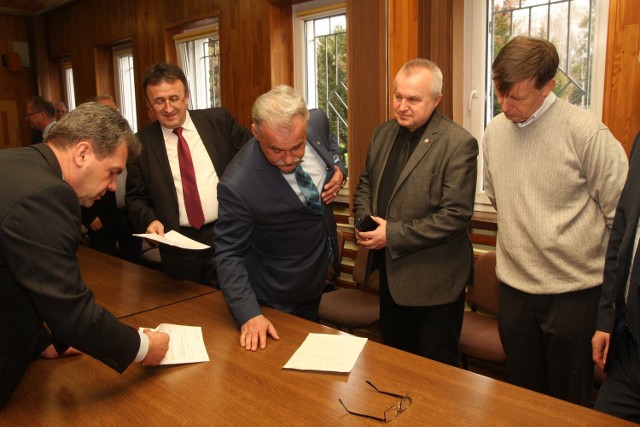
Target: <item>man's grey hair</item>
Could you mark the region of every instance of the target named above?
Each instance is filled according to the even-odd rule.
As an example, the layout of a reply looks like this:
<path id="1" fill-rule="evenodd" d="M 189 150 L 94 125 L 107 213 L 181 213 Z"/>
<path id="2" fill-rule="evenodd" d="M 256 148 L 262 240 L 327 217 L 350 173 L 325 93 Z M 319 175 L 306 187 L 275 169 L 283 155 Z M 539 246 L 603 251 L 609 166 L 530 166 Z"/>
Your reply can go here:
<path id="1" fill-rule="evenodd" d="M 113 154 L 121 143 L 125 143 L 129 153 L 129 157 L 135 157 L 140 154 L 142 147 L 140 142 L 132 131 L 127 120 L 116 110 L 108 106 L 92 102 L 82 104 L 64 116 L 53 126 L 48 134 L 46 142 L 58 148 L 69 149 L 81 142 L 88 141 L 91 145 L 98 159 L 102 159 Z"/>
<path id="2" fill-rule="evenodd" d="M 441 95 L 442 93 L 443 76 L 441 71 L 437 64 L 430 60 L 422 58 L 415 58 L 405 63 L 401 68 L 398 73 L 403 73 L 407 75 L 411 75 L 420 70 L 429 70 L 432 74 L 433 78 L 430 93 L 433 99 L 434 99 Z"/>
<path id="3" fill-rule="evenodd" d="M 289 86 L 285 85 L 280 85 L 259 96 L 254 103 L 252 110 L 252 120 L 254 125 L 259 129 L 262 124 L 266 124 L 269 128 L 276 129 L 291 129 L 293 125 L 292 119 L 298 116 L 302 116 L 306 122 L 309 118 L 309 113 L 304 99 L 296 90 Z"/>

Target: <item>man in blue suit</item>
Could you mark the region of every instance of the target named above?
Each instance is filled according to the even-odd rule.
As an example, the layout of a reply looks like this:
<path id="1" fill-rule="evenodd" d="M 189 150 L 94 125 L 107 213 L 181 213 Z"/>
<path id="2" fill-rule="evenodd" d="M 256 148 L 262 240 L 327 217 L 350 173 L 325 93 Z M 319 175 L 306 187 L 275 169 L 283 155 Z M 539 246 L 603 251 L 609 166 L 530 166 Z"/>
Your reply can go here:
<path id="1" fill-rule="evenodd" d="M 327 116 L 319 110 L 308 111 L 303 98 L 289 86 L 279 86 L 257 98 L 252 111 L 253 119 L 252 130 L 254 138 L 245 145 L 230 163 L 218 185 L 219 213 L 215 228 L 215 248 L 218 279 L 228 305 L 240 328 L 240 345 L 249 350 L 266 347 L 267 335 L 279 340 L 275 326 L 261 314 L 260 304 L 315 321 L 329 262 L 338 272 L 336 225 L 331 204 L 344 180 L 344 167 L 339 158 L 336 144 L 332 144 Z"/>

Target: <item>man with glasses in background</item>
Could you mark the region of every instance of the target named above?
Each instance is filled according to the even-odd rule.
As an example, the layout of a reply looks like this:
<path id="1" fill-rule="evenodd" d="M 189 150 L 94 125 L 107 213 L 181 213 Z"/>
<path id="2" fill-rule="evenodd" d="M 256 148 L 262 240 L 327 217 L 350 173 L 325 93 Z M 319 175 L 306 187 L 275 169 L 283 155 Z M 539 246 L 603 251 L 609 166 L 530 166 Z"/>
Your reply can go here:
<path id="1" fill-rule="evenodd" d="M 161 260 L 164 272 L 169 276 L 209 284 L 213 274 L 213 225 L 218 218 L 217 184 L 229 162 L 243 144 L 252 137 L 251 132 L 238 124 L 226 108 L 212 108 L 200 110 L 188 110 L 190 93 L 187 80 L 182 70 L 177 65 L 166 63 L 156 63 L 148 70 L 143 82 L 143 90 L 148 103 L 158 120 L 136 134 L 144 146 L 142 154 L 127 165 L 127 188 L 126 201 L 129 208 L 129 215 L 137 232 L 155 233 L 161 236 L 172 229 L 211 248 L 198 251 L 182 249 L 167 245 L 160 245 Z"/>
<path id="2" fill-rule="evenodd" d="M 32 143 L 36 143 L 43 142 L 46 138 L 49 131 L 56 123 L 56 112 L 54 104 L 40 96 L 34 96 L 28 100 L 26 116 L 32 129 L 36 131 L 32 139 Z"/>
<path id="3" fill-rule="evenodd" d="M 61 119 L 62 117 L 68 113 L 68 109 L 65 103 L 61 101 L 57 101 L 54 105 L 55 110 L 56 114 L 56 121 Z"/>

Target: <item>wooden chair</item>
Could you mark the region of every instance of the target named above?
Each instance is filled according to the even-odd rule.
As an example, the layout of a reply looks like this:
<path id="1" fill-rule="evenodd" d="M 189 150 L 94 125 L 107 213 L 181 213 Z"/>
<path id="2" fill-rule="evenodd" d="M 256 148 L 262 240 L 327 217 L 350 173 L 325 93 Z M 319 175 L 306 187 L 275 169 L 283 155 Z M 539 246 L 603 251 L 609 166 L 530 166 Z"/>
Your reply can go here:
<path id="1" fill-rule="evenodd" d="M 464 313 L 460 342 L 462 356 L 463 368 L 468 369 L 468 357 L 502 365 L 506 364 L 506 356 L 499 335 L 498 329 L 499 283 L 495 273 L 496 255 L 494 250 L 481 255 L 475 262 L 474 273 L 474 285 L 467 288 L 466 300 L 471 309 Z"/>
<path id="2" fill-rule="evenodd" d="M 380 301 L 378 293 L 379 287 L 379 277 L 377 269 L 367 275 L 368 249 L 359 247 L 356 256 L 352 276 L 356 284 L 356 289 L 338 289 L 334 291 L 323 293 L 318 313 L 320 320 L 335 325 L 338 329 L 345 328 L 351 333 L 356 329 L 366 328 L 375 325 L 380 319 Z"/>

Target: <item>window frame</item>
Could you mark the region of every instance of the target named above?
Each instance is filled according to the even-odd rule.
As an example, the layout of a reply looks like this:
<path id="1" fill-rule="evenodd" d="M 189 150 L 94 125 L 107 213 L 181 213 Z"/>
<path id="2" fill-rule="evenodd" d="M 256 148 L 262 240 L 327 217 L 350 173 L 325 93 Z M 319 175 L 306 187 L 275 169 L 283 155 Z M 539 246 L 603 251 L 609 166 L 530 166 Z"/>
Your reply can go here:
<path id="1" fill-rule="evenodd" d="M 115 46 L 113 49 L 114 76 L 115 97 L 121 113 L 128 121 L 133 132 L 137 132 L 138 127 L 137 114 L 136 96 L 134 70 L 135 65 L 133 61 L 133 56 L 132 49 L 130 44 Z M 126 57 L 131 59 L 131 79 L 127 82 L 122 80 L 121 60 Z M 123 85 L 128 86 L 129 91 L 129 95 L 122 92 Z"/>
<path id="2" fill-rule="evenodd" d="M 464 104 L 463 127 L 469 131 L 478 141 L 480 148 L 478 159 L 478 176 L 476 188 L 475 210 L 483 212 L 495 212 L 483 189 L 484 166 L 483 162 L 482 141 L 485 127 L 486 101 L 490 93 L 491 78 L 490 73 L 491 64 L 487 59 L 487 37 L 489 36 L 487 28 L 488 0 L 465 0 L 464 15 L 465 26 L 464 43 L 464 64 L 470 64 L 464 67 Z M 609 9 L 609 0 L 596 0 L 593 34 L 594 38 L 592 59 L 591 102 L 589 110 L 602 120 L 604 100 L 604 83 Z"/>
<path id="3" fill-rule="evenodd" d="M 211 105 L 210 89 L 209 85 L 205 82 L 206 96 L 204 92 L 200 92 L 201 86 L 197 85 L 200 80 L 205 81 L 206 76 L 199 79 L 195 82 L 192 81 L 191 71 L 185 66 L 183 58 L 181 54 L 182 50 L 180 46 L 181 44 L 204 39 L 213 38 L 217 40 L 219 45 L 220 41 L 219 23 L 215 17 L 215 22 L 194 28 L 191 28 L 173 35 L 176 51 L 177 63 L 185 73 L 189 86 L 190 94 L 189 105 L 189 109 L 209 108 L 222 105 L 222 96 L 221 89 L 217 100 L 218 104 Z M 218 72 L 218 79 L 222 78 L 220 70 Z M 202 96 L 206 99 L 201 103 Z"/>
<path id="4" fill-rule="evenodd" d="M 60 62 L 62 77 L 63 87 L 65 95 L 68 111 L 70 111 L 76 108 L 75 93 L 74 83 L 72 62 L 70 57 L 65 57 Z M 71 84 L 69 84 L 69 80 L 71 80 Z"/>

